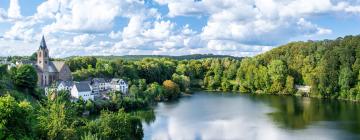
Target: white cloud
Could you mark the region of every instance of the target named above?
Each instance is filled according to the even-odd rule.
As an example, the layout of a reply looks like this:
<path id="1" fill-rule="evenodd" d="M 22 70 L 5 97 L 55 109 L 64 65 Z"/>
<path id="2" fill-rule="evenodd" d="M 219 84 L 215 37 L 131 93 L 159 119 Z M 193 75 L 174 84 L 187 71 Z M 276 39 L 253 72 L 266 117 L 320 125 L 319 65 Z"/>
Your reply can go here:
<path id="1" fill-rule="evenodd" d="M 120 31 L 117 32 L 111 31 L 109 35 L 110 38 L 113 39 L 120 39 L 122 35 L 122 32 Z"/>
<path id="2" fill-rule="evenodd" d="M 360 2 L 356 0 L 343 1 L 339 0 L 221 0 L 204 0 L 200 1 L 188 0 L 153 0 L 159 4 L 168 7 L 169 13 L 161 13 L 157 6 L 146 5 L 146 1 L 130 0 L 48 0 L 38 5 L 35 15 L 23 17 L 20 12 L 20 7 L 17 0 L 11 0 L 11 5 L 8 11 L 0 8 L 0 22 L 5 22 L 13 24 L 9 30 L 1 34 L 3 40 L 17 40 L 37 44 L 42 34 L 49 38 L 49 45 L 53 45 L 54 54 L 63 55 L 90 55 L 95 54 L 112 55 L 135 54 L 169 54 L 173 55 L 203 53 L 209 53 L 242 56 L 254 55 L 266 51 L 275 46 L 301 37 L 308 38 L 322 37 L 323 35 L 332 34 L 332 29 L 320 26 L 311 20 L 315 17 L 332 14 L 357 16 L 360 12 Z M 190 17 L 199 20 L 206 20 L 204 27 L 192 27 L 196 21 L 189 21 L 177 18 L 181 16 L 186 18 Z M 124 18 L 129 21 L 126 26 L 118 25 L 118 17 Z M 34 44 L 34 48 L 39 47 Z"/>
<path id="3" fill-rule="evenodd" d="M 206 15 L 209 17 L 206 25 L 200 34 L 202 42 L 205 43 L 208 48 L 215 50 L 229 50 L 245 52 L 254 52 L 259 50 L 253 48 L 245 46 L 263 46 L 276 45 L 283 43 L 285 43 L 292 38 L 300 36 L 308 36 L 330 34 L 332 33 L 331 29 L 321 27 L 304 19 L 310 16 L 325 13 L 339 11 L 345 11 L 345 9 L 350 7 L 346 5 L 335 10 L 336 4 L 329 0 L 282 0 L 278 1 L 272 0 L 248 0 L 244 1 L 232 0 L 193 1 L 193 0 L 178 1 L 174 0 L 157 0 L 158 4 L 167 5 L 169 9 L 168 16 L 172 17 L 181 16 L 197 16 Z"/>
<path id="4" fill-rule="evenodd" d="M 4 22 L 5 21 L 7 17 L 6 12 L 4 9 L 0 8 L 0 22 Z"/>
<path id="5" fill-rule="evenodd" d="M 80 35 L 73 37 L 73 44 L 71 45 L 80 46 L 85 46 L 92 45 L 89 43 L 92 43 L 95 38 L 95 35 L 85 34 L 81 34 L 83 35 Z"/>
<path id="6" fill-rule="evenodd" d="M 34 41 L 35 38 L 33 37 L 36 37 L 35 33 L 36 33 L 35 29 L 33 27 L 36 23 L 37 22 L 31 20 L 29 21 L 19 21 L 14 24 L 9 31 L 5 32 L 4 37 L 5 38 L 13 40 L 23 40 L 29 42 Z"/>
<path id="7" fill-rule="evenodd" d="M 19 5 L 18 0 L 10 0 L 10 5 L 8 11 L 8 17 L 10 18 L 17 19 L 22 17 L 21 14 L 20 6 Z"/>
<path id="8" fill-rule="evenodd" d="M 331 34 L 332 32 L 332 30 L 318 27 L 319 26 L 315 25 L 310 22 L 305 20 L 304 18 L 300 18 L 297 23 L 299 29 L 302 33 L 302 34 L 306 35 L 310 35 L 315 33 L 316 34 L 322 35 L 323 34 Z"/>
<path id="9" fill-rule="evenodd" d="M 160 40 L 162 40 L 172 35 L 171 34 L 171 33 L 174 27 L 174 24 L 169 21 L 155 21 L 152 29 L 145 30 L 142 34 L 145 37 Z"/>
<path id="10" fill-rule="evenodd" d="M 66 31 L 79 31 L 100 32 L 105 31 L 111 29 L 113 25 L 113 20 L 118 14 L 119 8 L 116 1 L 112 0 L 86 0 L 88 1 L 81 0 L 72 1 L 64 2 L 60 3 L 59 8 L 60 6 L 59 13 L 55 15 L 56 22 L 47 26 L 48 30 L 55 32 L 63 30 Z M 51 13 L 55 11 L 48 11 L 51 9 L 46 9 L 39 12 L 49 12 Z M 49 1 L 50 4 L 53 1 Z M 38 8 L 41 9 L 43 8 Z"/>

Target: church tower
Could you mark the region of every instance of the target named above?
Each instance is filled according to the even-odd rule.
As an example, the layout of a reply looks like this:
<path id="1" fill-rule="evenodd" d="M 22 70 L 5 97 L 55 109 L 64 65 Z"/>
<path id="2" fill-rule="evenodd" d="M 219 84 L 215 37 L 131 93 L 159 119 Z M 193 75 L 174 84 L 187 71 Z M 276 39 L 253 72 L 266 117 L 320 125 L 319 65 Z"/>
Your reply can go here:
<path id="1" fill-rule="evenodd" d="M 37 52 L 37 65 L 41 70 L 42 72 L 41 81 L 39 81 L 42 86 L 45 86 L 49 84 L 49 70 L 48 72 L 49 64 L 49 52 L 47 48 L 47 46 L 45 40 L 43 35 L 41 41 L 40 46 Z"/>

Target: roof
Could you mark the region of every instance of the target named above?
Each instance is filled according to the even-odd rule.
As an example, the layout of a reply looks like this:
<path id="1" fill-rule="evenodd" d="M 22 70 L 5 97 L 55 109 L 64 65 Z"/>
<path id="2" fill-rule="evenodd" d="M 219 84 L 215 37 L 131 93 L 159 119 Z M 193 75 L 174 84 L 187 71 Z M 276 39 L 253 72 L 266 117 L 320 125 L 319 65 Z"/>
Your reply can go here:
<path id="1" fill-rule="evenodd" d="M 73 86 L 73 82 L 71 81 L 61 81 L 60 84 L 65 85 L 63 86 L 69 87 Z"/>
<path id="2" fill-rule="evenodd" d="M 93 77 L 92 82 L 102 83 L 105 83 L 105 79 L 103 78 L 94 78 Z"/>
<path id="3" fill-rule="evenodd" d="M 63 61 L 51 61 L 51 62 L 54 66 L 59 73 L 61 69 L 65 66 L 65 62 Z"/>
<path id="4" fill-rule="evenodd" d="M 128 83 L 125 81 L 126 80 L 115 78 L 114 77 L 111 81 L 112 84 L 119 83 L 122 81 L 126 84 Z"/>
<path id="5" fill-rule="evenodd" d="M 50 61 L 48 67 L 48 71 L 51 72 L 60 72 L 63 67 L 65 66 L 65 62 L 59 61 Z"/>
<path id="6" fill-rule="evenodd" d="M 51 72 L 58 72 L 56 68 L 50 60 L 48 67 L 48 71 Z"/>
<path id="7" fill-rule="evenodd" d="M 90 85 L 86 82 L 78 82 L 80 83 L 75 83 L 74 85 L 76 88 L 78 92 L 82 92 L 91 91 Z"/>
<path id="8" fill-rule="evenodd" d="M 42 39 L 40 45 L 40 49 L 46 49 L 47 47 L 44 36 L 42 36 Z"/>

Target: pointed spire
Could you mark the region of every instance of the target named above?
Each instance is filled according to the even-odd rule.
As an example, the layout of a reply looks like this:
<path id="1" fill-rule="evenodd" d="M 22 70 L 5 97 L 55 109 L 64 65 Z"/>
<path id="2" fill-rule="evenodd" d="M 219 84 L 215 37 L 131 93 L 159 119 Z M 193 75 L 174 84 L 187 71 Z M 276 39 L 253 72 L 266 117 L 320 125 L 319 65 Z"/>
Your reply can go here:
<path id="1" fill-rule="evenodd" d="M 40 45 L 40 49 L 46 49 L 47 47 L 44 36 L 43 34 L 42 39 Z"/>

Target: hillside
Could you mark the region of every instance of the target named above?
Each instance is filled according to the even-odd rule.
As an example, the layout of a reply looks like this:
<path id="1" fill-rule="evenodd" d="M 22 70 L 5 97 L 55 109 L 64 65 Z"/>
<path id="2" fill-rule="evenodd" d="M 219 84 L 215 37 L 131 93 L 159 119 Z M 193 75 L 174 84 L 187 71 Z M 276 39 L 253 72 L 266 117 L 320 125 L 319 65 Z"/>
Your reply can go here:
<path id="1" fill-rule="evenodd" d="M 332 97 L 347 99 L 356 100 L 360 87 L 359 79 L 360 61 L 360 36 L 348 36 L 338 38 L 335 40 L 311 41 L 305 42 L 293 42 L 279 47 L 260 55 L 259 55 L 252 59 L 258 63 L 257 65 L 269 66 L 274 60 L 280 60 L 285 63 L 285 64 L 288 69 L 287 73 L 294 78 L 295 84 L 312 86 L 311 92 L 313 96 Z"/>

